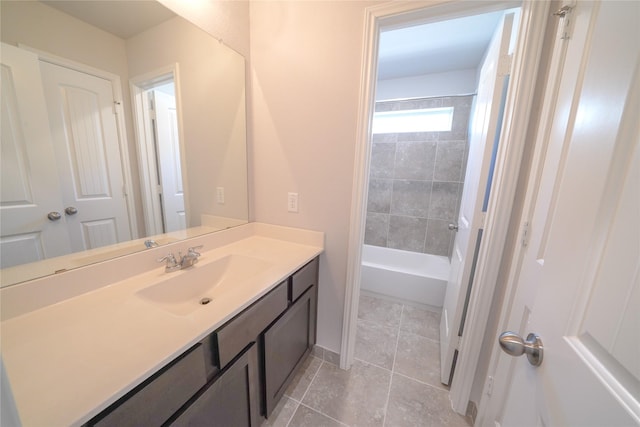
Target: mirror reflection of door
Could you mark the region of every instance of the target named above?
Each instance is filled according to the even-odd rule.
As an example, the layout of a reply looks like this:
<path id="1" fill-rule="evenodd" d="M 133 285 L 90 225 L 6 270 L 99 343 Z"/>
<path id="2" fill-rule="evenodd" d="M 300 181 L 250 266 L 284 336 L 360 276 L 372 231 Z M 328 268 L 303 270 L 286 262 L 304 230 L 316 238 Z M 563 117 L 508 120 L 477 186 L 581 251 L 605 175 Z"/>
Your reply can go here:
<path id="1" fill-rule="evenodd" d="M 0 222 L 1 228 L 0 239 L 1 269 L 70 253 L 71 249 L 64 216 L 57 167 L 52 160 L 54 156 L 37 55 L 4 43 L 2 47 L 1 82 L 2 86 L 1 161 Z"/>
<path id="2" fill-rule="evenodd" d="M 178 113 L 179 104 L 175 82 L 175 69 L 153 72 L 144 76 L 132 79 L 131 89 L 133 96 L 134 117 L 138 118 L 136 125 L 139 158 L 143 184 L 141 188 L 146 230 L 146 235 L 151 236 L 184 229 L 188 227 L 186 213 L 181 157 L 181 146 Z"/>
<path id="3" fill-rule="evenodd" d="M 186 225 L 183 184 L 182 180 L 180 150 L 176 102 L 173 81 L 149 90 L 149 97 L 155 113 L 153 121 L 156 152 L 157 175 L 159 184 L 158 193 L 162 215 L 163 233 L 185 229 Z"/>
<path id="4" fill-rule="evenodd" d="M 114 244 L 131 239 L 118 133 L 112 83 L 105 79 L 61 66 L 42 61 L 40 65 L 55 154 L 69 235 L 73 252 Z"/>

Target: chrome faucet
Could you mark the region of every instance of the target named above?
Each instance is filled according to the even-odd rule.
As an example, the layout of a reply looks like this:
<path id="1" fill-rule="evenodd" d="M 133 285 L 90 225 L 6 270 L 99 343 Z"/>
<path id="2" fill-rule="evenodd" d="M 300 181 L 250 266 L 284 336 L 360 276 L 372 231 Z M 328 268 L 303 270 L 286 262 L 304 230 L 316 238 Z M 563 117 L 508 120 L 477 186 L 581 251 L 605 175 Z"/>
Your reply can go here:
<path id="1" fill-rule="evenodd" d="M 165 268 L 165 272 L 171 272 L 190 267 L 197 263 L 198 259 L 201 255 L 197 250 L 202 248 L 204 246 L 200 245 L 195 247 L 189 247 L 186 255 L 182 256 L 181 252 L 178 252 L 178 257 L 176 258 L 172 252 L 163 257 L 157 260 L 157 262 L 166 262 Z"/>

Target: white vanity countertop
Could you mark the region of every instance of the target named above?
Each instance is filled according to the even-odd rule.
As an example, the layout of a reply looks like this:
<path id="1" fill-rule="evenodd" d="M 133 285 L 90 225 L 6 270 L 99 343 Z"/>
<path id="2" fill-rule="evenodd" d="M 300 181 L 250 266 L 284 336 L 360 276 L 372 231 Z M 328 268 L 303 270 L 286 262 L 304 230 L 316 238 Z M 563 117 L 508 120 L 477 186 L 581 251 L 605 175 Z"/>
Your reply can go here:
<path id="1" fill-rule="evenodd" d="M 56 426 L 81 425 L 100 412 L 152 374 L 261 297 L 287 277 L 323 251 L 323 234 L 299 230 L 303 237 L 294 229 L 249 223 L 244 233 L 234 232 L 239 239 L 221 244 L 208 246 L 204 237 L 195 243 L 205 245 L 200 262 L 190 269 L 166 274 L 162 265 L 151 270 L 4 320 L 1 325 L 2 357 L 23 426 Z M 268 268 L 187 315 L 177 316 L 135 295 L 138 290 L 148 287 L 152 281 L 165 275 L 187 275 L 207 262 L 231 254 L 257 258 L 271 264 Z M 117 268 L 118 260 L 113 260 L 113 268 Z"/>

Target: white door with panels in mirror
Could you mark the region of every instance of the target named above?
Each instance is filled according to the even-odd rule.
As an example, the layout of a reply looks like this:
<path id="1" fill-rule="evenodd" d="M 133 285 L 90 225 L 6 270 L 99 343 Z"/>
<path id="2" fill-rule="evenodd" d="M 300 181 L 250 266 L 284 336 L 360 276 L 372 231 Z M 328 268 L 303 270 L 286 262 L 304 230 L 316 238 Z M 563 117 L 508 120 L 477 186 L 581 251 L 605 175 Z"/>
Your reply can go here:
<path id="1" fill-rule="evenodd" d="M 49 119 L 62 190 L 62 197 L 72 248 L 74 252 L 131 240 L 131 235 L 123 175 L 121 154 L 112 83 L 108 80 L 41 60 L 42 77 Z"/>
<path id="2" fill-rule="evenodd" d="M 1 228 L 0 251 L 2 258 L 1 269 L 70 253 L 71 247 L 68 235 L 56 164 L 54 160 L 54 151 L 51 139 L 38 58 L 36 54 L 3 43 L 1 59 L 2 108 L 1 165 L 0 220 Z"/>
<path id="3" fill-rule="evenodd" d="M 451 224 L 450 228 L 457 230 L 451 258 L 451 269 L 444 300 L 440 325 L 440 341 L 441 383 L 450 384 L 456 352 L 459 348 L 460 330 L 464 320 L 465 303 L 470 290 L 475 264 L 484 226 L 485 201 L 488 196 L 492 158 L 496 141 L 499 136 L 503 105 L 511 63 L 510 49 L 512 32 L 516 32 L 516 12 L 507 11 L 498 25 L 490 43 L 480 70 L 477 94 L 471 120 L 468 158 L 459 215 L 457 224 Z"/>
<path id="4" fill-rule="evenodd" d="M 164 227 L 164 233 L 186 229 L 186 223 L 180 149 L 176 101 L 174 93 L 173 84 L 169 84 L 151 90 L 155 115 L 153 121 L 155 128 L 159 174 L 159 195 L 161 202 Z M 168 86 L 168 92 L 162 89 Z"/>
<path id="5" fill-rule="evenodd" d="M 499 332 L 511 331 L 510 354 L 500 350 L 496 338 L 489 379 L 486 383 L 477 423 L 481 425 L 504 426 L 632 426 L 640 424 L 640 123 L 640 2 L 570 2 L 560 15 L 546 98 L 522 223 L 527 225 L 527 235 L 510 275 L 515 288 L 507 294 Z M 540 366 L 534 366 L 526 356 L 536 352 L 541 355 Z M 535 333 L 539 338 L 542 348 L 526 338 Z"/>
<path id="6" fill-rule="evenodd" d="M 130 79 L 130 85 L 138 153 L 143 211 L 147 236 L 151 236 L 174 231 L 183 230 L 189 226 L 186 215 L 185 177 L 183 173 L 183 146 L 180 113 L 180 103 L 178 79 L 178 64 L 176 63 Z"/>

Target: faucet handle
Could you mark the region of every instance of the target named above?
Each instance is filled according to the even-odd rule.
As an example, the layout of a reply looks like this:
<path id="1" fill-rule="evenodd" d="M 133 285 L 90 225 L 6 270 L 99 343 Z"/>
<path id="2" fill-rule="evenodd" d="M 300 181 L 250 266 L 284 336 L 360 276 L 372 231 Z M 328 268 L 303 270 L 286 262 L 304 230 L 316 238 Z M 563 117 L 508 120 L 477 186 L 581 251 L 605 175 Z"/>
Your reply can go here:
<path id="1" fill-rule="evenodd" d="M 180 263 L 179 265 L 173 253 L 170 253 L 165 256 L 156 260 L 160 263 L 166 261 L 165 271 L 172 271 L 180 268 Z"/>
<path id="2" fill-rule="evenodd" d="M 159 263 L 166 261 L 169 263 L 176 262 L 176 259 L 173 253 L 168 253 L 167 255 L 161 258 L 158 258 L 156 261 Z"/>
<path id="3" fill-rule="evenodd" d="M 196 250 L 198 250 L 203 248 L 203 245 L 199 245 L 197 246 L 188 248 L 188 254 L 196 255 L 197 256 L 201 256 L 201 253 Z"/>

